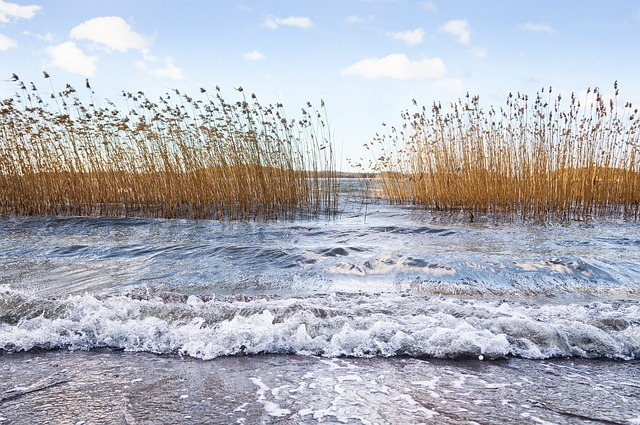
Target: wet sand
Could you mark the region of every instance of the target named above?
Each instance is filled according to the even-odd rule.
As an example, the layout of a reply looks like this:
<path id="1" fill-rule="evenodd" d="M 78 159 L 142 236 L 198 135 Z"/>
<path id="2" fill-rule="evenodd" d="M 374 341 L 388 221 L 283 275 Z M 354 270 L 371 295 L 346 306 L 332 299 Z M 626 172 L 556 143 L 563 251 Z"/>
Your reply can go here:
<path id="1" fill-rule="evenodd" d="M 497 361 L 396 358 L 326 358 L 286 355 L 221 357 L 208 361 L 169 355 L 115 351 L 104 349 L 89 352 L 61 350 L 0 355 L 0 424 L 262 424 L 327 424 L 342 423 L 365 424 L 492 424 L 515 423 L 594 424 L 640 424 L 640 361 L 621 362 L 572 358 L 540 361 L 515 358 Z"/>

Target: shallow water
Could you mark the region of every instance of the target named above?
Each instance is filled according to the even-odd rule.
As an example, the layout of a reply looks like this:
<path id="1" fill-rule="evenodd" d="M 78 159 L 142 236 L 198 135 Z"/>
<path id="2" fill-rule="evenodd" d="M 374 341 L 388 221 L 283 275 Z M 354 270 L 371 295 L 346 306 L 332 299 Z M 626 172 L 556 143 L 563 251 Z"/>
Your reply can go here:
<path id="1" fill-rule="evenodd" d="M 0 222 L 0 378 L 0 423 L 36 423 L 55 410 L 62 423 L 138 423 L 185 422 L 190 415 L 194 423 L 494 423 L 521 421 L 532 423 L 640 423 L 640 401 L 638 397 L 640 346 L 640 233 L 638 223 L 619 221 L 572 222 L 562 225 L 510 223 L 491 217 L 475 223 L 409 208 L 353 202 L 335 219 L 258 223 L 112 218 L 1 217 Z M 133 367 L 129 381 L 114 371 Z M 138 379 L 148 380 L 142 393 L 134 389 Z M 96 403 L 89 409 L 82 408 L 87 396 Z M 190 391 L 180 395 L 175 384 Z M 607 402 L 597 408 L 594 397 Z M 154 399 L 161 405 L 145 409 Z"/>
<path id="2" fill-rule="evenodd" d="M 636 361 L 617 363 L 602 360 L 562 359 L 534 362 L 516 358 L 495 361 L 394 358 L 328 358 L 282 355 L 221 357 L 205 362 L 190 358 L 100 350 L 91 352 L 54 351 L 3 356 L 0 389 L 0 423 L 122 424 L 141 423 L 275 424 L 418 424 L 475 424 L 527 423 L 558 424 L 640 424 L 640 363 Z"/>

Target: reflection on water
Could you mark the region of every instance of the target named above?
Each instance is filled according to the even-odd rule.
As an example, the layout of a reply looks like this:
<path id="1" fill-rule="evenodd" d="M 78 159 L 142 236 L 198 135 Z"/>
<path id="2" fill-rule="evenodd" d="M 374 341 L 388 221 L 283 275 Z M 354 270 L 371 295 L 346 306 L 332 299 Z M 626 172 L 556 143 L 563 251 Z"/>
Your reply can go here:
<path id="1" fill-rule="evenodd" d="M 372 205 L 367 216 L 345 214 L 333 220 L 257 223 L 115 218 L 42 218 L 38 217 L 0 218 L 0 280 L 14 288 L 45 296 L 61 297 L 71 294 L 120 294 L 139 288 L 154 292 L 170 291 L 196 295 L 264 292 L 300 296 L 337 291 L 373 293 L 402 290 L 418 290 L 422 293 L 451 293 L 573 296 L 588 293 L 596 295 L 633 296 L 640 286 L 640 241 L 637 223 L 616 222 L 596 223 L 573 223 L 569 226 L 454 222 L 444 223 L 424 211 L 419 216 L 413 209 Z"/>

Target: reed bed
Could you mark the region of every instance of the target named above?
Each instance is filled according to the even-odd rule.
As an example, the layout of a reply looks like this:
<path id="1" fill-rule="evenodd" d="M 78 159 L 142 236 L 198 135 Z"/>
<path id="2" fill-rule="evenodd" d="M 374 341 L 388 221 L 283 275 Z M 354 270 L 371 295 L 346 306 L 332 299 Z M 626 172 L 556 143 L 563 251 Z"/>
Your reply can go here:
<path id="1" fill-rule="evenodd" d="M 337 206 L 338 182 L 335 176 L 334 154 L 322 103 L 320 112 L 309 103 L 299 119 L 288 119 L 281 104 L 262 106 L 253 94 L 247 99 L 241 87 L 242 101 L 228 103 L 223 99 L 217 86 L 212 94 L 202 87 L 197 99 L 175 90 L 153 102 L 142 92 L 121 94 L 126 107 L 121 112 L 112 101 L 99 102 L 88 81 L 82 96 L 69 84 L 62 92 L 43 95 L 32 82 L 28 87 L 13 74 L 20 91 L 0 103 L 0 215 L 88 215 L 161 217 L 166 218 L 265 219 L 332 214 Z"/>
<path id="2" fill-rule="evenodd" d="M 416 112 L 403 111 L 401 128 L 392 127 L 388 134 L 376 135 L 373 143 L 364 146 L 376 153 L 371 165 L 378 173 L 382 195 L 394 203 L 415 204 L 442 211 L 461 211 L 473 219 L 474 215 L 492 213 L 543 221 L 615 217 L 639 218 L 640 197 L 640 114 L 632 104 L 618 105 L 618 87 L 615 83 L 615 97 L 607 101 L 598 89 L 589 89 L 582 101 L 572 94 L 568 105 L 562 104 L 562 95 L 554 95 L 552 88 L 540 92 L 532 99 L 523 94 L 510 94 L 504 108 L 483 110 L 478 97 L 469 96 L 452 104 L 448 112 L 438 102 L 429 109 L 416 105 Z"/>

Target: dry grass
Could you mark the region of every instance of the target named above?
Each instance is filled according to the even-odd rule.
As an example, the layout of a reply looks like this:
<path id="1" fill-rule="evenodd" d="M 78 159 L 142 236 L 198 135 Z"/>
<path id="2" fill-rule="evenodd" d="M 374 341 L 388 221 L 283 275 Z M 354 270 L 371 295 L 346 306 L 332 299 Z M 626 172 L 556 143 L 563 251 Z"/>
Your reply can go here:
<path id="1" fill-rule="evenodd" d="M 176 90 L 161 97 L 157 103 L 150 100 L 142 93 L 121 93 L 128 107 L 120 112 L 112 102 L 106 101 L 107 106 L 99 106 L 87 80 L 86 97 L 90 97 L 90 104 L 83 103 L 75 88 L 67 85 L 64 91 L 44 97 L 32 83 L 29 88 L 15 77 L 21 91 L 0 103 L 0 214 L 33 215 L 94 215 L 233 219 L 292 218 L 298 215 L 315 216 L 336 211 L 338 191 L 333 150 L 325 117 L 309 103 L 299 119 L 288 119 L 281 104 L 262 106 L 254 96 L 229 104 L 222 98 L 218 86 L 212 96 L 203 88 L 197 100 Z"/>
<path id="2" fill-rule="evenodd" d="M 389 134 L 376 137 L 374 144 L 364 146 L 377 152 L 372 165 L 381 177 L 383 195 L 393 202 L 423 205 L 438 210 L 460 210 L 471 216 L 484 213 L 497 213 L 537 220 L 559 220 L 625 216 L 638 220 L 640 208 L 640 114 L 630 103 L 618 108 L 616 83 L 616 97 L 606 102 L 599 90 L 589 90 L 583 104 L 573 94 L 567 107 L 563 105 L 561 96 L 552 96 L 552 89 L 539 93 L 532 101 L 525 95 L 509 95 L 505 108 L 482 110 L 478 97 L 468 97 L 451 105 L 451 111 L 445 113 L 440 104 L 434 104 L 429 113 L 424 107 L 413 113 L 404 111 L 402 128 L 392 128 Z"/>

